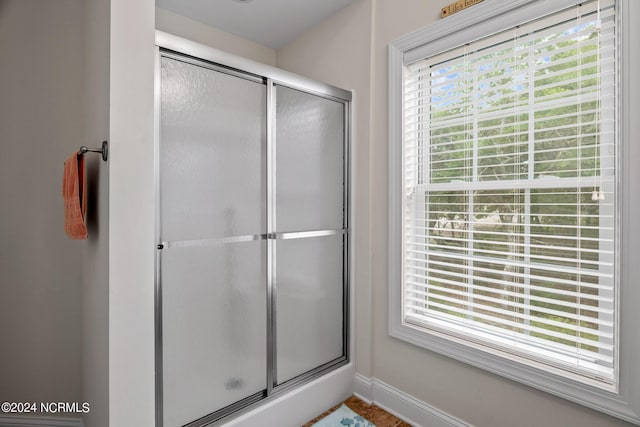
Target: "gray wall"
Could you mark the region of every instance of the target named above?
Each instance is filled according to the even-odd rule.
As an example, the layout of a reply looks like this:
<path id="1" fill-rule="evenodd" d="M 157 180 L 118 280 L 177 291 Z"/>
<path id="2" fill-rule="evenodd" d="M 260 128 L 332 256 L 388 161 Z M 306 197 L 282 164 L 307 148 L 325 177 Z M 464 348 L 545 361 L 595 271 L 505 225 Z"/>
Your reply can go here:
<path id="1" fill-rule="evenodd" d="M 16 0 L 0 0 L 0 169 L 1 173 L 0 260 L 0 323 L 2 330 L 0 341 L 0 401 L 79 401 L 81 397 L 81 281 L 83 242 L 68 240 L 63 229 L 63 204 L 61 193 L 63 161 L 82 144 L 82 83 L 83 73 L 82 50 L 83 29 L 81 0 L 32 1 Z"/>
<path id="2" fill-rule="evenodd" d="M 86 155 L 88 195 L 87 219 L 89 240 L 72 242 L 63 232 L 63 206 L 61 194 L 62 164 L 67 157 L 81 145 L 99 146 L 102 139 L 108 139 L 109 95 L 109 0 L 59 0 L 43 2 L 18 0 L 0 0 L 0 51 L 3 55 L 0 76 L 1 181 L 3 210 L 0 222 L 0 321 L 4 331 L 0 356 L 0 400 L 89 402 L 91 411 L 83 416 L 85 427 L 108 426 L 108 168 L 96 155 Z"/>
<path id="3" fill-rule="evenodd" d="M 271 48 L 226 32 L 191 19 L 162 8 L 155 8 L 155 28 L 162 31 L 166 32 L 200 43 L 263 63 L 274 66 L 276 65 L 276 50 Z"/>

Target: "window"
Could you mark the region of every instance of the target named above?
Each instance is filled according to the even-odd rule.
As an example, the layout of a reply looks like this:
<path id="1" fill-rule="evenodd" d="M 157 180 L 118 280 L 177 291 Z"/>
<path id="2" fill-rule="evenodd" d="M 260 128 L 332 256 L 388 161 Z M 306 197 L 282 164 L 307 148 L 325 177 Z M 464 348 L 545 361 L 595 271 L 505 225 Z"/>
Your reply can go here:
<path id="1" fill-rule="evenodd" d="M 614 384 L 614 312 L 615 207 L 614 58 L 614 15 L 611 6 L 596 12 L 594 3 L 563 13 L 408 65 L 405 81 L 405 140 L 404 313 L 404 321 L 436 329 L 587 376 L 608 385 Z"/>
<path id="2" fill-rule="evenodd" d="M 441 22 L 399 41 L 390 51 L 391 119 L 391 204 L 390 334 L 638 423 L 638 414 L 628 415 L 628 404 L 616 409 L 602 397 L 622 401 L 620 355 L 620 178 L 619 85 L 619 2 L 604 0 L 585 2 L 518 1 L 507 6 L 491 0 L 478 7 L 479 16 L 453 21 L 466 31 L 445 28 Z"/>

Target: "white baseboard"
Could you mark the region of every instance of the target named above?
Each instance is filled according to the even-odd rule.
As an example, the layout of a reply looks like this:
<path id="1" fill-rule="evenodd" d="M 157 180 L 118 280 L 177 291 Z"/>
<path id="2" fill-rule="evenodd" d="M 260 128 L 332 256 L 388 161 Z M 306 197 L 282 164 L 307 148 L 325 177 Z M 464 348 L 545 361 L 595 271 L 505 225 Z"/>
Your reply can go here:
<path id="1" fill-rule="evenodd" d="M 372 379 L 364 376 L 360 374 L 356 373 L 354 377 L 353 386 L 353 394 L 362 400 L 369 404 L 373 404 L 373 383 Z"/>
<path id="2" fill-rule="evenodd" d="M 8 415 L 0 415 L 0 427 L 83 427 L 83 423 L 81 419 L 77 418 L 45 417 L 46 416 L 30 416 Z"/>
<path id="3" fill-rule="evenodd" d="M 453 416 L 434 407 L 375 378 L 368 378 L 359 374 L 355 374 L 353 387 L 355 395 L 368 403 L 372 403 L 414 426 L 419 427 L 471 427 L 471 425 Z"/>

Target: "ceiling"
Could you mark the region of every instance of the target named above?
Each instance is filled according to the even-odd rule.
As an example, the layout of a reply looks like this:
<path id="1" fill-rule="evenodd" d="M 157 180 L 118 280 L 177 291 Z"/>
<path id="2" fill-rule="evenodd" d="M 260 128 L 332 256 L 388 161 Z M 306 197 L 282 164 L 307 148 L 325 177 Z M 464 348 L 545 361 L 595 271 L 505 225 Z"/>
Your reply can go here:
<path id="1" fill-rule="evenodd" d="M 156 0 L 157 6 L 236 35 L 276 49 L 285 45 L 296 38 L 311 27 L 327 18 L 355 0 L 198 0 Z"/>

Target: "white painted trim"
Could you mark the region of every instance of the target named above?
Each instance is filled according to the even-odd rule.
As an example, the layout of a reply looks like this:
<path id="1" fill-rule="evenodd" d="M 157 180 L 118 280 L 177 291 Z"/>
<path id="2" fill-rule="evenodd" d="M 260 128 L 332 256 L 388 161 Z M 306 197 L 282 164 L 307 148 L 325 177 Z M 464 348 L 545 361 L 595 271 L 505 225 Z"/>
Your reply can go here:
<path id="1" fill-rule="evenodd" d="M 259 426 L 302 425 L 322 413 L 351 396 L 353 389 L 354 366 L 350 363 L 327 374 L 301 387 L 296 388 L 277 398 L 266 403 L 262 403 L 255 409 L 245 412 L 233 419 L 229 420 L 225 419 L 224 426 L 229 427 L 250 427 Z"/>
<path id="2" fill-rule="evenodd" d="M 353 99 L 344 105 L 349 109 L 348 124 L 348 138 L 347 142 L 348 150 L 348 165 L 347 169 L 349 174 L 347 191 L 348 197 L 348 204 L 347 208 L 348 216 L 348 226 L 349 230 L 348 237 L 348 321 L 348 348 L 346 349 L 347 359 L 351 364 L 355 364 L 356 345 L 355 334 L 356 330 L 355 326 L 356 320 L 356 293 L 355 254 L 359 252 L 355 238 L 357 226 L 356 205 L 357 196 L 356 175 L 356 153 L 355 149 L 356 145 L 357 130 L 355 121 L 357 104 L 355 91 L 351 91 Z"/>
<path id="3" fill-rule="evenodd" d="M 638 69 L 636 52 L 640 37 L 631 23 L 640 19 L 640 4 L 630 0 L 618 0 L 618 31 L 621 48 L 620 87 L 621 163 L 620 176 L 624 176 L 619 194 L 622 201 L 620 266 L 621 290 L 618 299 L 620 306 L 619 391 L 605 390 L 586 384 L 565 374 L 560 375 L 548 366 L 521 363 L 515 358 L 508 359 L 489 349 L 480 350 L 435 332 L 427 333 L 402 321 L 402 290 L 400 286 L 402 275 L 402 166 L 403 146 L 402 119 L 403 74 L 405 64 L 414 59 L 417 51 L 422 55 L 458 45 L 474 31 L 482 28 L 488 36 L 500 30 L 513 19 L 522 20 L 525 14 L 534 11 L 534 16 L 575 4 L 578 0 L 487 0 L 473 8 L 473 13 L 464 11 L 398 39 L 389 45 L 389 283 L 389 334 L 394 337 L 468 364 L 630 422 L 640 425 L 640 369 L 636 361 L 640 343 L 633 325 L 638 324 L 637 304 L 640 300 L 640 288 L 634 285 L 640 275 L 640 264 L 634 261 L 640 252 L 640 223 L 634 220 L 640 211 L 640 192 L 638 188 L 640 169 L 635 166 L 640 158 L 638 145 L 631 142 L 640 134 L 637 120 L 630 119 L 638 115 L 639 84 L 633 79 L 634 71 Z"/>
<path id="4" fill-rule="evenodd" d="M 640 65 L 640 58 L 637 53 L 640 46 L 640 30 L 637 25 L 640 15 L 640 2 L 632 0 L 620 0 L 621 37 L 620 74 L 620 150 L 619 154 L 620 176 L 624 177 L 620 182 L 619 194 L 621 206 L 620 231 L 620 294 L 617 299 L 619 304 L 620 342 L 619 360 L 620 394 L 628 403 L 629 409 L 635 411 L 633 422 L 640 425 L 640 366 L 637 361 L 640 350 L 640 340 L 637 326 L 640 322 L 640 313 L 637 308 L 640 301 L 640 288 L 637 283 L 640 276 L 640 265 L 638 258 L 640 251 L 640 224 L 638 217 L 640 210 L 640 170 L 638 166 L 640 159 L 640 146 L 637 141 L 640 134 L 640 83 L 637 76 Z"/>
<path id="5" fill-rule="evenodd" d="M 402 288 L 395 284 L 402 283 L 398 279 L 402 277 L 403 267 L 402 216 L 401 214 L 404 210 L 402 193 L 404 172 L 403 167 L 403 98 L 404 90 L 403 77 L 404 67 L 402 51 L 391 43 L 389 47 L 389 166 L 389 206 L 388 227 L 389 237 L 388 241 L 389 249 L 388 287 L 389 299 L 389 330 L 391 335 L 401 327 L 402 311 Z"/>
<path id="6" fill-rule="evenodd" d="M 395 388 L 375 378 L 368 378 L 357 373 L 354 378 L 354 394 L 358 397 L 370 404 L 374 404 L 410 424 L 417 427 L 470 427 L 471 425 L 402 391 Z"/>
<path id="7" fill-rule="evenodd" d="M 40 416 L 0 415 L 0 427 L 84 427 L 82 419 L 78 418 L 46 417 Z"/>
<path id="8" fill-rule="evenodd" d="M 371 379 L 361 374 L 356 373 L 353 380 L 353 394 L 357 397 L 369 404 L 372 404 L 373 394 L 373 383 Z"/>

